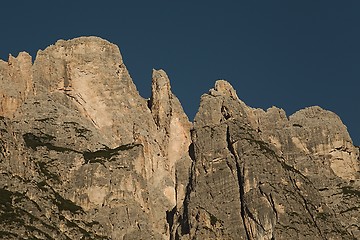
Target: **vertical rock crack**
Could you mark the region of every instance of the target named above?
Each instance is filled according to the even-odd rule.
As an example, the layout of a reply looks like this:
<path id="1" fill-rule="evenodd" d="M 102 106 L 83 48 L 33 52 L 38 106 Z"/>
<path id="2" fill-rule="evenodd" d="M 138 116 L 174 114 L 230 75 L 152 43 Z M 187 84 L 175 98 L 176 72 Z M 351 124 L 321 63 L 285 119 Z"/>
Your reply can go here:
<path id="1" fill-rule="evenodd" d="M 245 223 L 245 208 L 244 191 L 244 164 L 242 164 L 243 166 L 241 166 L 239 157 L 235 151 L 233 144 L 231 141 L 230 130 L 228 125 L 227 127 L 226 138 L 227 142 L 227 146 L 229 151 L 232 155 L 235 161 L 236 169 L 237 170 L 238 186 L 240 198 L 240 213 L 243 223 L 247 238 L 248 239 L 250 239 L 249 232 Z"/>

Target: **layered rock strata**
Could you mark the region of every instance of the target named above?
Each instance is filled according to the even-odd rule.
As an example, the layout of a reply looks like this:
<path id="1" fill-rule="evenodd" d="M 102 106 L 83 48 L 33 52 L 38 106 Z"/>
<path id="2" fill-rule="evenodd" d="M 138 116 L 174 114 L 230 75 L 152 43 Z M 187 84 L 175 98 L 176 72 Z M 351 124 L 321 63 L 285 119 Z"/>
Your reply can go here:
<path id="1" fill-rule="evenodd" d="M 359 148 L 354 146 L 345 126 L 335 114 L 317 107 L 302 109 L 288 118 L 283 110 L 273 107 L 266 111 L 249 107 L 238 98 L 236 92 L 228 82 L 220 80 L 215 83 L 215 87 L 201 97 L 200 107 L 193 124 L 189 122 L 176 96 L 172 93 L 169 78 L 163 70 L 153 70 L 151 99 L 146 100 L 140 96 L 124 64 L 118 47 L 102 39 L 94 37 L 83 37 L 67 41 L 61 40 L 37 54 L 34 63 L 26 52 L 15 58 L 10 55 L 8 63 L 0 60 L 0 239 L 356 239 L 360 238 L 360 173 Z"/>

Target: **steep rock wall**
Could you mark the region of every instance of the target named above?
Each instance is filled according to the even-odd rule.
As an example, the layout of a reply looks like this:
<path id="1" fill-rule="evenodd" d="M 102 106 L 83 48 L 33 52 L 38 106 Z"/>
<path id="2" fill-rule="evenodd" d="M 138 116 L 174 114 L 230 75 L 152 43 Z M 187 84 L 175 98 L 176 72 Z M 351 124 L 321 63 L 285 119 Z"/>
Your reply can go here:
<path id="1" fill-rule="evenodd" d="M 238 98 L 233 88 L 226 81 L 217 81 L 214 88 L 202 96 L 199 111 L 195 118 L 192 134 L 195 153 L 190 185 L 185 205 L 177 226 L 177 237 L 186 236 L 191 239 L 352 239 L 360 237 L 357 220 L 359 216 L 359 170 L 359 150 L 353 146 L 345 127 L 336 115 L 318 107 L 314 107 L 299 111 L 288 119 L 283 110 L 275 108 L 265 111 L 248 107 Z M 342 162 L 337 164 L 335 170 L 332 162 Z"/>
<path id="2" fill-rule="evenodd" d="M 152 70 L 152 97 L 147 101 L 140 96 L 127 70 L 117 46 L 97 37 L 83 37 L 66 41 L 62 40 L 38 53 L 33 65 L 29 55 L 23 52 L 16 58 L 10 56 L 8 62 L 0 61 L 0 239 L 356 239 L 360 238 L 360 196 L 359 149 L 353 145 L 345 126 L 335 114 L 317 107 L 306 108 L 288 117 L 283 110 L 273 107 L 266 111 L 249 107 L 238 98 L 236 92 L 228 82 L 219 79 L 211 90 L 202 96 L 200 107 L 193 124 L 189 122 L 176 96 L 172 93 L 169 78 L 163 70 Z"/>

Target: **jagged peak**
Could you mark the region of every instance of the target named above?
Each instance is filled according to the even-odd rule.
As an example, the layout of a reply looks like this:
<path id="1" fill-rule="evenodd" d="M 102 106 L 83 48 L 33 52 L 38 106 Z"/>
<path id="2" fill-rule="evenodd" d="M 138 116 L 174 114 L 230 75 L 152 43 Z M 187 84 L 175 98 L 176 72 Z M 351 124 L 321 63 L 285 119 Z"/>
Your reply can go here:
<path id="1" fill-rule="evenodd" d="M 157 85 L 162 86 L 166 84 L 166 85 L 170 85 L 170 81 L 168 76 L 166 72 L 162 69 L 153 69 L 152 72 L 152 81 L 157 84 Z"/>
<path id="2" fill-rule="evenodd" d="M 299 110 L 289 116 L 289 119 L 297 119 L 310 118 L 317 117 L 315 118 L 323 117 L 336 119 L 340 120 L 340 119 L 337 114 L 334 113 L 334 112 L 321 108 L 323 107 L 317 106 L 311 106 Z"/>
<path id="3" fill-rule="evenodd" d="M 228 96 L 234 99 L 239 99 L 236 93 L 236 91 L 233 87 L 228 81 L 224 80 L 217 80 L 215 83 L 215 84 L 214 88 L 210 89 L 209 93 L 213 96 Z"/>
<path id="4" fill-rule="evenodd" d="M 289 238 L 306 239 L 311 236 L 315 239 L 349 239 L 360 236 L 358 229 L 359 203 L 359 149 L 348 141 L 346 129 L 335 114 L 316 106 L 300 110 L 288 118 L 283 110 L 275 107 L 264 110 L 249 107 L 239 99 L 234 88 L 226 80 L 218 80 L 208 94 L 203 94 L 193 128 L 172 90 L 169 78 L 164 70 L 152 70 L 152 94 L 148 109 L 144 99 L 140 97 L 122 61 L 118 47 L 98 37 L 83 37 L 70 40 L 60 40 L 39 53 L 34 64 L 22 65 L 18 60 L 29 60 L 29 56 L 25 53 L 9 60 L 12 66 L 0 62 L 0 98 L 0 116 L 18 109 L 14 119 L 0 119 L 0 167 L 2 171 L 0 182 L 0 213 L 4 221 L 0 221 L 3 236 L 33 238 L 59 238 L 78 239 L 82 237 L 128 239 L 150 238 L 155 239 L 218 239 L 229 238 L 258 239 Z M 26 96 L 33 77 L 37 87 L 44 87 L 36 95 Z"/>
<path id="5" fill-rule="evenodd" d="M 68 60 L 83 60 L 87 62 L 97 60 L 99 60 L 107 62 L 111 60 L 116 63 L 123 64 L 122 57 L 118 46 L 104 39 L 97 37 L 81 37 L 68 40 L 59 40 L 54 44 L 49 46 L 43 50 L 38 50 L 34 63 L 34 65 L 44 57 L 48 58 Z"/>
<path id="6" fill-rule="evenodd" d="M 182 107 L 180 102 L 175 95 L 171 92 L 171 86 L 169 78 L 165 71 L 162 69 L 157 70 L 153 68 L 152 77 L 152 90 L 151 97 L 149 102 L 149 106 L 154 118 L 156 124 L 159 128 L 163 128 L 168 129 L 172 118 L 180 118 L 182 123 L 188 125 L 188 119 Z"/>
<path id="7" fill-rule="evenodd" d="M 30 62 L 30 63 L 32 62 L 32 58 L 30 54 L 24 51 L 21 51 L 21 53 L 20 51 L 16 57 L 11 54 L 9 54 L 8 60 L 8 64 L 11 65 L 13 61 L 14 61 Z"/>
<path id="8" fill-rule="evenodd" d="M 39 54 L 43 53 L 45 51 L 49 51 L 55 48 L 62 47 L 67 47 L 79 45 L 87 45 L 91 44 L 96 45 L 109 46 L 117 48 L 119 47 L 105 39 L 99 37 L 93 36 L 81 36 L 83 37 L 79 37 L 65 40 L 64 39 L 60 39 L 55 42 L 55 44 L 53 44 L 47 47 L 43 50 L 39 50 L 38 53 Z"/>

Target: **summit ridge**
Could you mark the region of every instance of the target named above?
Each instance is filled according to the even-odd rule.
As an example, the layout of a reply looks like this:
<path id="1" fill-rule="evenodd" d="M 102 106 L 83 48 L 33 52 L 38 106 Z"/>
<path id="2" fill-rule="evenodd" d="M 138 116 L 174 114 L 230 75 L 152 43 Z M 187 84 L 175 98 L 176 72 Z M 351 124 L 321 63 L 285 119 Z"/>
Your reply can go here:
<path id="1" fill-rule="evenodd" d="M 235 89 L 225 80 L 216 81 L 214 87 L 201 96 L 200 106 L 193 122 L 189 121 L 177 97 L 172 93 L 169 77 L 164 70 L 153 70 L 151 78 L 151 96 L 149 100 L 141 97 L 124 63 L 119 49 L 116 45 L 97 37 L 81 37 L 70 40 L 61 40 L 38 53 L 33 63 L 30 55 L 22 51 L 17 57 L 10 56 L 8 61 L 0 61 L 0 239 L 269 239 L 360 239 L 360 167 L 359 148 L 354 145 L 345 126 L 336 114 L 316 106 L 303 109 L 287 117 L 283 109 L 273 107 L 266 110 L 248 107 L 238 96 Z"/>

